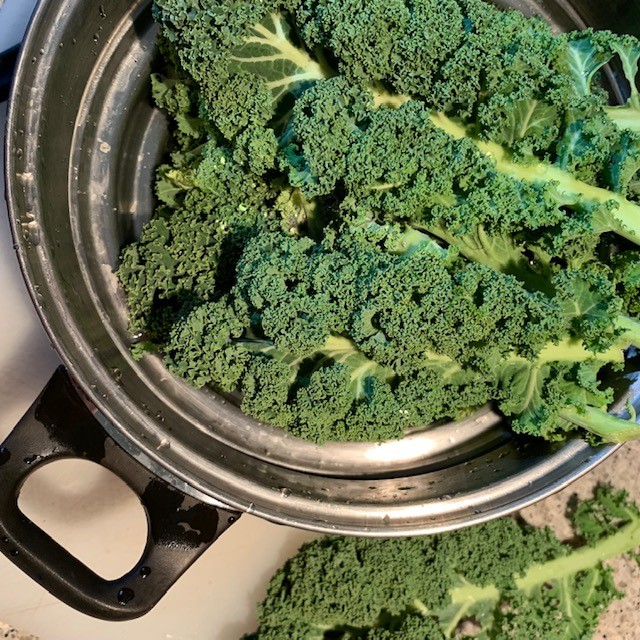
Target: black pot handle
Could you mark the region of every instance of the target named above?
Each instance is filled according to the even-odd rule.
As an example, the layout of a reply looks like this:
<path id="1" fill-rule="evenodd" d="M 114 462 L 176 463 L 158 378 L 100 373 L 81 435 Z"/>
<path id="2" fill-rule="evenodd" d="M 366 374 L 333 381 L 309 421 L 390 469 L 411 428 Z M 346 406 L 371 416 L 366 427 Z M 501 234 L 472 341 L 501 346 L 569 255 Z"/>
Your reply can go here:
<path id="1" fill-rule="evenodd" d="M 88 615 L 107 620 L 130 620 L 143 615 L 152 609 L 189 566 L 239 517 L 239 513 L 206 504 L 184 494 L 150 472 L 126 452 L 107 435 L 63 368 L 59 367 L 41 394 L 0 448 L 0 550 L 16 565 L 61 601 Z M 131 572 L 116 580 L 104 580 L 68 552 L 24 515 L 18 508 L 18 494 L 27 477 L 39 466 L 62 458 L 83 458 L 100 464 L 124 480 L 140 498 L 148 519 L 148 539 L 143 555 Z"/>

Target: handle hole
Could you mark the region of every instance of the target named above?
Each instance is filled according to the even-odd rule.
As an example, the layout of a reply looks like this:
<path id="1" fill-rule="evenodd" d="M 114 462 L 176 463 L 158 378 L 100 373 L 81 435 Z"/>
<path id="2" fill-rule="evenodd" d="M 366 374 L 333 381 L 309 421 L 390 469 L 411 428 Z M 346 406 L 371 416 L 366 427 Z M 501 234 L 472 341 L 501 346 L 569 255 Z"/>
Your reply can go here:
<path id="1" fill-rule="evenodd" d="M 119 478 L 110 471 L 94 463 L 84 460 L 72 459 L 55 461 L 35 470 L 28 478 L 20 493 L 18 506 L 24 514 L 78 559 L 104 579 L 117 579 L 132 569 L 142 556 L 147 540 L 147 520 L 145 511 L 135 493 Z"/>

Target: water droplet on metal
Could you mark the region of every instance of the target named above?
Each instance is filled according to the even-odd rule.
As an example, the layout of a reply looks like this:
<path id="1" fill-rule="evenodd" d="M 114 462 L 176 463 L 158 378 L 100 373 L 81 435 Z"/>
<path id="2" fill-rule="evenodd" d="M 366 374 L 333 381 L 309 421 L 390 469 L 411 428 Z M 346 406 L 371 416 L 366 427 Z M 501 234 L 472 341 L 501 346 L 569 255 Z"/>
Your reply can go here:
<path id="1" fill-rule="evenodd" d="M 156 448 L 158 450 L 164 450 L 170 448 L 171 444 L 169 439 L 165 438 L 160 441 L 160 442 Z"/>
<path id="2" fill-rule="evenodd" d="M 284 487 L 280 489 L 280 494 L 282 498 L 287 498 L 291 495 L 291 491 L 289 488 L 285 487 Z"/>
<path id="3" fill-rule="evenodd" d="M 40 225 L 35 221 L 29 221 L 31 222 L 22 223 L 23 237 L 27 240 L 34 246 L 38 246 L 41 241 L 41 236 Z"/>

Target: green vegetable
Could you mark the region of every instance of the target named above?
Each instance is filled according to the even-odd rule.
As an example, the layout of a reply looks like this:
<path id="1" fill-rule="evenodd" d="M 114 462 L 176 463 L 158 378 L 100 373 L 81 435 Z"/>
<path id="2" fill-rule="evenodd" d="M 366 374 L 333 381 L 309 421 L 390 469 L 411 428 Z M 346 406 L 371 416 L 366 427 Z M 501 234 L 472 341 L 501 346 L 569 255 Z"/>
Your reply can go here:
<path id="1" fill-rule="evenodd" d="M 169 157 L 157 174 L 158 209 L 137 243 L 125 248 L 118 274 L 130 304 L 132 332 L 143 334 L 142 348 L 161 352 L 169 369 L 193 384 L 240 392 L 244 412 L 315 442 L 387 440 L 439 420 L 460 419 L 488 402 L 504 413 L 516 431 L 557 441 L 576 431 L 588 432 L 592 441 L 623 441 L 640 436 L 633 410 L 629 419 L 608 414 L 615 394 L 605 382 L 625 368 L 625 350 L 640 346 L 640 134 L 637 78 L 640 40 L 592 30 L 556 35 L 542 20 L 499 9 L 483 0 L 154 0 L 165 68 L 151 78 L 154 100 L 172 121 Z M 629 83 L 627 103 L 611 108 L 604 72 L 611 60 L 620 64 Z"/>
<path id="2" fill-rule="evenodd" d="M 614 584 L 611 570 L 602 563 L 620 554 L 636 552 L 640 545 L 640 511 L 624 492 L 615 492 L 609 487 L 598 487 L 593 498 L 580 503 L 572 516 L 574 532 L 581 541 L 579 547 L 560 542 L 549 529 L 537 529 L 507 517 L 459 531 L 427 537 L 388 539 L 365 539 L 331 536 L 306 543 L 271 579 L 266 598 L 258 607 L 259 630 L 247 638 L 254 640 L 290 640 L 362 639 L 441 640 L 456 637 L 508 640 L 585 640 L 593 636 L 598 620 L 614 598 L 621 596 Z"/>

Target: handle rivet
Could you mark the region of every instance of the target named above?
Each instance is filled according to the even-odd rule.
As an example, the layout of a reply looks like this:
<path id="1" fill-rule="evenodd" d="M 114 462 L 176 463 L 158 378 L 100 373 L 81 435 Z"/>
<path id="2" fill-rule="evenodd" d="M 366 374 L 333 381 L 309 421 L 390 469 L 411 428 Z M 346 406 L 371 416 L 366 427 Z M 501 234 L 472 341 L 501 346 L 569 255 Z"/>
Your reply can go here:
<path id="1" fill-rule="evenodd" d="M 135 596 L 135 594 L 133 590 L 129 588 L 123 588 L 118 592 L 117 597 L 119 604 L 124 605 L 128 604 Z"/>
<path id="2" fill-rule="evenodd" d="M 1 466 L 7 463 L 11 457 L 11 454 L 9 450 L 4 447 L 0 447 L 0 466 Z"/>
<path id="3" fill-rule="evenodd" d="M 151 569 L 146 566 L 142 566 L 139 571 L 140 575 L 143 579 L 148 577 L 151 573 Z"/>

